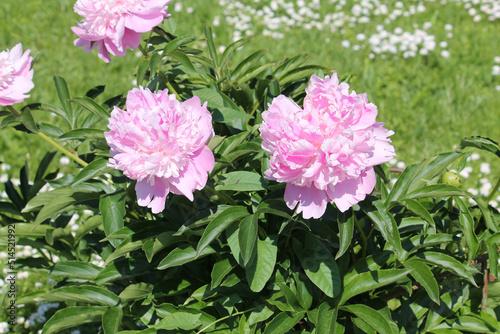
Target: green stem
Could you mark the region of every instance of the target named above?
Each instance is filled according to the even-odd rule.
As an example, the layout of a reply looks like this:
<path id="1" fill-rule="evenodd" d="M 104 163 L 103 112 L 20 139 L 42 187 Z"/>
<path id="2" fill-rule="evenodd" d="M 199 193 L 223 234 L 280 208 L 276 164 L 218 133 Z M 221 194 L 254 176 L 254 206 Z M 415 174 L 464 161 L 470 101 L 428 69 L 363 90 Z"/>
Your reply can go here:
<path id="1" fill-rule="evenodd" d="M 230 204 L 232 205 L 236 205 L 236 202 L 228 196 L 222 193 L 207 185 L 203 188 L 205 189 L 211 193 L 225 200 Z"/>
<path id="2" fill-rule="evenodd" d="M 159 72 L 158 73 L 158 74 L 160 78 L 164 83 L 167 87 L 169 91 L 176 95 L 176 97 L 178 101 L 182 101 L 180 96 L 173 87 L 167 80 L 163 73 Z"/>
<path id="3" fill-rule="evenodd" d="M 356 228 L 360 234 L 362 247 L 362 258 L 364 258 L 366 257 L 367 245 L 367 238 L 362 228 L 359 223 L 353 209 L 353 218 Z"/>
<path id="4" fill-rule="evenodd" d="M 84 167 L 86 167 L 88 164 L 84 161 L 79 158 L 74 154 L 69 151 L 60 145 L 52 139 L 41 132 L 37 132 L 36 134 L 44 140 L 50 144 L 62 153 L 64 154 L 76 162 Z M 7 107 L 17 118 L 21 117 L 21 115 L 15 108 L 11 106 L 7 106 Z"/>
<path id="5" fill-rule="evenodd" d="M 52 139 L 41 132 L 39 132 L 35 133 L 62 153 L 64 154 L 76 162 L 84 167 L 85 167 L 89 164 L 79 158 L 74 154 L 67 150 Z"/>
<path id="6" fill-rule="evenodd" d="M 16 109 L 9 105 L 9 106 L 6 107 L 17 117 L 20 117 L 21 116 Z"/>
<path id="7" fill-rule="evenodd" d="M 489 202 L 494 196 L 499 189 L 500 187 L 500 177 L 499 177 L 497 182 L 495 186 L 492 188 L 491 192 L 486 200 L 486 201 L 487 206 Z"/>
<path id="8" fill-rule="evenodd" d="M 200 330 L 195 334 L 201 334 L 202 332 L 210 327 L 215 324 L 219 322 L 229 318 L 232 317 L 249 312 L 255 309 L 256 308 L 253 308 L 248 310 L 235 313 L 218 319 L 214 321 Z"/>
<path id="9" fill-rule="evenodd" d="M 142 45 L 139 45 L 138 47 L 139 49 L 145 57 L 148 57 L 148 53 L 147 52 Z"/>

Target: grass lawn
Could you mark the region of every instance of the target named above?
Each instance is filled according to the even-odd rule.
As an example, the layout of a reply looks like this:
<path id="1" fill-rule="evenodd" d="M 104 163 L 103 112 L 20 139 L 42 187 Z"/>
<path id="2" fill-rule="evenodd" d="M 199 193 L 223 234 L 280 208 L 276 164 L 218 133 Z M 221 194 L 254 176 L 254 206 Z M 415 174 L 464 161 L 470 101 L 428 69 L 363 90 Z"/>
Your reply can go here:
<path id="1" fill-rule="evenodd" d="M 204 1 L 184 0 L 170 3 L 169 9 L 177 23 L 177 34 L 201 34 L 204 24 L 215 25 L 216 43 L 222 47 L 230 43 L 237 30 L 254 38 L 239 53 L 240 59 L 257 49 L 268 49 L 268 59 L 274 59 L 304 53 L 310 53 L 310 63 L 317 63 L 337 70 L 341 75 L 351 71 L 356 77 L 350 86 L 358 92 L 367 92 L 369 99 L 379 107 L 379 120 L 395 131 L 392 138 L 399 160 L 411 163 L 439 152 L 450 150 L 465 136 L 478 135 L 500 140 L 500 76 L 493 75 L 494 58 L 500 55 L 499 46 L 500 20 L 489 21 L 484 12 L 480 21 L 476 23 L 464 2 L 441 4 L 437 2 L 426 2 L 422 12 L 415 1 L 401 2 L 387 1 L 387 14 L 376 13 L 377 7 L 357 16 L 357 1 L 348 1 L 344 6 L 342 1 L 242 1 Z M 35 67 L 35 87 L 26 103 L 38 102 L 58 104 L 52 78 L 54 73 L 67 79 L 72 96 L 81 96 L 89 89 L 100 84 L 106 84 L 106 92 L 101 100 L 127 91 L 132 87 L 133 73 L 138 60 L 135 51 L 128 52 L 126 57 L 114 57 L 111 63 L 107 64 L 98 59 L 95 51 L 89 54 L 73 46 L 74 35 L 70 29 L 80 17 L 73 13 L 73 0 L 57 0 L 51 1 L 31 0 L 20 6 L 18 1 L 4 0 L 0 14 L 0 49 L 12 48 L 18 41 L 38 55 Z M 406 57 L 403 51 L 375 53 L 368 37 L 377 33 L 379 24 L 392 35 L 398 29 L 413 35 L 417 28 L 433 36 L 435 47 L 424 55 L 420 44 L 415 56 Z M 22 165 L 26 152 L 37 158 L 41 143 L 35 138 L 20 136 L 11 129 L 1 129 L 0 134 L 0 159 L 14 165 Z M 277 28 L 266 13 L 273 12 L 274 17 L 292 17 L 284 6 L 288 3 L 304 20 L 281 22 Z M 411 11 L 410 5 L 418 9 L 415 14 L 390 16 L 396 10 Z M 39 120 L 51 119 L 49 115 L 34 115 Z M 339 22 L 343 20 L 335 32 L 330 28 Z M 369 22 L 361 23 L 360 17 L 369 17 Z M 448 59 L 442 56 L 443 49 L 449 54 Z M 306 22 L 321 22 L 316 27 Z"/>

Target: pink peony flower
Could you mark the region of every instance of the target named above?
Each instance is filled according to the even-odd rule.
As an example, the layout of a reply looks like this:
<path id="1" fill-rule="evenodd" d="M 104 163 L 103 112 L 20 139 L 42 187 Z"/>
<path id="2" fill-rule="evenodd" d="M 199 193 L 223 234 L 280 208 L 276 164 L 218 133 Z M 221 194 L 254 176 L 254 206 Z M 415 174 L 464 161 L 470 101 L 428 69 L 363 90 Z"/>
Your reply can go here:
<path id="1" fill-rule="evenodd" d="M 111 158 L 108 166 L 123 171 L 126 176 L 137 181 L 136 190 L 139 205 L 151 208 L 153 213 L 158 213 L 164 210 L 166 198 L 169 192 L 185 196 L 192 201 L 194 189 L 200 190 L 206 185 L 208 174 L 214 167 L 214 155 L 205 143 L 214 135 L 213 131 L 211 114 L 206 107 L 206 103 L 202 106 L 199 98 L 195 96 L 183 102 L 179 102 L 173 94 L 169 96 L 167 90 L 152 93 L 149 89 L 140 87 L 128 92 L 125 111 L 115 107 L 112 112 L 108 127 L 110 131 L 104 134 L 110 148 Z"/>
<path id="2" fill-rule="evenodd" d="M 287 183 L 285 191 L 285 201 L 292 210 L 300 202 L 297 212 L 303 212 L 304 218 L 319 218 L 325 213 L 327 202 L 333 201 L 340 211 L 344 212 L 352 206 L 365 198 L 374 188 L 376 180 L 373 166 L 389 161 L 396 155 L 388 137 L 394 133 L 382 127 L 385 123 L 376 123 L 377 109 L 375 105 L 368 102 L 366 94 L 349 93 L 349 84 L 340 83 L 335 72 L 331 78 L 327 76 L 324 80 L 313 76 L 307 89 L 303 110 L 292 100 L 282 95 L 276 97 L 263 114 L 263 122 L 260 129 L 263 140 L 262 148 L 270 154 L 270 169 L 265 172 L 266 178 Z"/>
<path id="3" fill-rule="evenodd" d="M 30 95 L 26 95 L 34 86 L 32 79 L 33 77 L 33 70 L 31 69 L 31 65 L 33 58 L 29 56 L 30 50 L 23 52 L 21 43 L 19 43 L 10 50 L 0 52 L 0 105 L 7 106 L 22 102 Z"/>
<path id="4" fill-rule="evenodd" d="M 80 22 L 77 21 L 78 27 L 72 27 L 73 32 L 80 37 L 74 41 L 75 46 L 79 47 L 83 46 L 84 51 L 89 52 L 97 46 L 99 57 L 106 62 L 110 62 L 109 53 L 116 56 L 123 56 L 126 54 L 125 49 L 128 47 L 133 50 L 139 46 L 142 37 L 142 33 L 150 31 L 168 17 L 167 6 L 165 6 L 173 0 L 78 0 L 74 7 L 74 11 L 85 18 Z"/>

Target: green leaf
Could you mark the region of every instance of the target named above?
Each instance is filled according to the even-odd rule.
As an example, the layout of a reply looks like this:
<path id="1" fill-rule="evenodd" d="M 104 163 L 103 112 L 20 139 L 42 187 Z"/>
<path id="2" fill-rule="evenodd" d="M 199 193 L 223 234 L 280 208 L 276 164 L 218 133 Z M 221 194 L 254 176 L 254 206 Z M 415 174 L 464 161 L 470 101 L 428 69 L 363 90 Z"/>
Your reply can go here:
<path id="1" fill-rule="evenodd" d="M 282 312 L 277 315 L 272 321 L 268 323 L 265 329 L 264 334 L 283 334 L 290 330 L 294 326 L 305 316 L 305 312 L 298 312 L 294 313 Z"/>
<path id="2" fill-rule="evenodd" d="M 47 199 L 48 200 L 38 214 L 33 224 L 32 228 L 34 228 L 47 219 L 51 218 L 64 211 L 69 206 L 75 204 L 84 202 L 98 198 L 99 194 L 92 192 L 84 192 L 79 190 L 67 189 L 57 189 L 57 190 L 37 196 L 30 201 L 23 210 L 24 213 L 29 210 L 43 201 Z M 38 197 L 49 193 L 54 193 L 43 197 L 43 199 Z"/>
<path id="3" fill-rule="evenodd" d="M 107 309 L 103 315 L 102 320 L 102 328 L 104 332 L 104 334 L 114 334 L 118 333 L 118 330 L 122 321 L 123 316 L 123 312 L 121 308 L 117 307 L 112 307 Z"/>
<path id="4" fill-rule="evenodd" d="M 215 253 L 215 250 L 209 246 L 204 247 L 202 251 L 199 253 L 195 250 L 193 246 L 189 245 L 185 245 L 180 247 L 176 248 L 165 257 L 160 263 L 157 268 L 157 269 L 161 270 L 185 264 L 201 258 L 211 254 Z"/>
<path id="5" fill-rule="evenodd" d="M 185 35 L 187 36 L 182 36 L 178 37 L 171 41 L 165 46 L 163 54 L 168 54 L 173 51 L 178 49 L 180 46 L 185 45 L 192 42 L 196 39 L 196 35 Z"/>
<path id="6" fill-rule="evenodd" d="M 222 184 L 215 187 L 217 191 L 223 190 L 244 191 L 257 191 L 266 189 L 267 185 L 267 181 L 259 174 L 254 172 L 240 171 L 235 171 L 237 172 L 232 172 L 221 175 L 219 178 Z"/>
<path id="7" fill-rule="evenodd" d="M 339 305 L 342 305 L 351 298 L 362 293 L 368 292 L 396 282 L 401 279 L 404 279 L 412 270 L 394 269 L 388 269 L 386 270 L 377 270 L 360 273 L 351 278 L 348 282 L 344 282 L 344 289 Z"/>
<path id="8" fill-rule="evenodd" d="M 241 111 L 239 109 L 235 109 L 227 107 L 221 107 L 219 108 L 214 110 L 212 115 L 212 119 L 214 122 L 223 123 L 231 123 L 235 120 L 242 119 L 251 119 L 255 118 L 251 115 Z"/>
<path id="9" fill-rule="evenodd" d="M 297 297 L 299 302 L 303 309 L 308 310 L 310 309 L 313 302 L 313 290 L 310 282 L 307 277 L 303 273 L 295 272 L 294 274 L 295 282 L 297 289 Z"/>
<path id="10" fill-rule="evenodd" d="M 338 312 L 338 308 L 333 308 L 327 303 L 323 301 L 318 308 L 317 318 L 315 322 L 317 330 L 317 334 L 330 334 L 335 333 L 335 326 L 337 318 Z"/>
<path id="11" fill-rule="evenodd" d="M 258 219 L 254 219 L 255 215 L 246 217 L 240 222 L 239 227 L 238 237 L 240 249 L 240 253 L 244 261 L 245 267 L 253 254 L 255 244 L 257 239 L 258 225 Z"/>
<path id="12" fill-rule="evenodd" d="M 64 111 L 67 117 L 70 122 L 71 128 L 74 128 L 75 126 L 76 117 L 74 115 L 70 100 L 70 96 L 68 86 L 64 78 L 55 75 L 54 80 L 58 96 Z"/>
<path id="13" fill-rule="evenodd" d="M 81 106 L 99 117 L 103 120 L 107 122 L 110 116 L 110 112 L 104 108 L 92 99 L 93 98 L 87 97 L 76 97 L 71 100 L 71 102 L 75 103 Z"/>
<path id="14" fill-rule="evenodd" d="M 412 199 L 406 199 L 402 200 L 402 202 L 405 207 L 425 220 L 435 229 L 436 228 L 435 223 L 432 217 L 425 207 L 417 201 Z"/>
<path id="15" fill-rule="evenodd" d="M 107 159 L 99 158 L 97 158 L 88 165 L 81 170 L 72 181 L 71 186 L 74 186 L 80 183 L 90 179 L 96 176 L 101 174 L 105 171 L 108 161 Z"/>
<path id="16" fill-rule="evenodd" d="M 218 57 L 216 51 L 215 46 L 213 40 L 212 30 L 210 27 L 204 26 L 204 32 L 206 37 L 207 45 L 208 46 L 210 55 L 214 63 L 216 69 L 218 69 L 219 65 Z"/>
<path id="17" fill-rule="evenodd" d="M 346 213 L 339 213 L 339 218 L 337 221 L 339 229 L 339 236 L 340 244 L 339 249 L 335 257 L 335 260 L 339 258 L 346 252 L 350 245 L 353 236 L 354 228 L 354 219 L 356 219 L 352 211 L 351 210 Z"/>
<path id="18" fill-rule="evenodd" d="M 349 312 L 355 315 L 362 320 L 367 324 L 378 332 L 384 334 L 388 334 L 395 333 L 392 329 L 391 324 L 392 320 L 386 319 L 382 313 L 362 304 L 354 304 L 352 305 L 342 306 L 341 309 Z"/>
<path id="19" fill-rule="evenodd" d="M 267 52 L 266 50 L 258 50 L 250 55 L 237 65 L 235 69 L 231 72 L 231 77 L 236 80 L 242 75 L 243 75 L 244 70 L 248 68 L 257 62 L 260 58 L 264 56 Z"/>
<path id="20" fill-rule="evenodd" d="M 230 273 L 235 266 L 233 261 L 232 261 L 228 258 L 224 258 L 214 264 L 211 274 L 211 289 L 214 289 L 221 284 L 222 280 Z"/>
<path id="21" fill-rule="evenodd" d="M 276 263 L 277 251 L 277 245 L 278 235 L 270 235 L 264 240 L 257 239 L 257 250 L 254 256 L 245 268 L 246 272 L 246 277 L 249 283 L 251 291 L 260 292 L 271 277 Z"/>
<path id="22" fill-rule="evenodd" d="M 462 140 L 460 144 L 461 147 L 474 147 L 483 150 L 488 151 L 496 155 L 500 158 L 500 148 L 499 143 L 491 139 L 484 137 L 476 136 L 474 137 L 467 137 L 463 139 Z"/>
<path id="23" fill-rule="evenodd" d="M 126 193 L 124 190 L 119 190 L 112 194 L 104 194 L 100 196 L 99 207 L 102 217 L 104 231 L 107 236 L 118 230 L 124 226 L 123 219 L 126 213 L 125 209 L 125 205 Z M 110 240 L 109 242 L 115 247 L 116 247 L 120 244 L 120 240 Z"/>
<path id="24" fill-rule="evenodd" d="M 56 312 L 45 324 L 42 330 L 42 334 L 58 333 L 62 330 L 89 323 L 101 321 L 103 315 L 107 309 L 107 307 L 97 306 L 78 306 L 74 307 L 67 307 Z"/>
<path id="25" fill-rule="evenodd" d="M 100 273 L 102 269 L 90 263 L 86 263 L 78 261 L 62 261 L 55 264 L 51 271 L 51 275 L 56 276 L 75 278 L 86 280 L 93 280 Z"/>
<path id="26" fill-rule="evenodd" d="M 454 198 L 454 199 L 460 211 L 459 221 L 462 228 L 467 245 L 469 249 L 468 253 L 469 261 L 472 261 L 476 255 L 479 247 L 479 242 L 475 232 L 475 223 L 473 218 L 466 205 L 463 200 L 458 197 Z"/>
<path id="27" fill-rule="evenodd" d="M 208 102 L 208 107 L 211 108 L 223 108 L 224 106 L 224 100 L 221 95 L 217 90 L 208 88 L 201 88 L 203 89 L 194 90 L 193 93 L 194 95 L 199 97 L 202 103 L 207 102 Z"/>
<path id="28" fill-rule="evenodd" d="M 36 125 L 36 124 L 30 109 L 26 107 L 25 109 L 24 107 L 20 117 L 20 120 L 27 129 L 33 133 L 36 133 L 40 131 Z"/>
<path id="29" fill-rule="evenodd" d="M 365 200 L 365 201 L 359 203 L 362 209 L 378 227 L 382 235 L 387 242 L 392 245 L 399 257 L 403 252 L 400 237 L 396 221 L 391 213 L 387 211 L 383 204 L 381 200 L 377 200 L 371 203 Z"/>
<path id="30" fill-rule="evenodd" d="M 200 326 L 201 324 L 199 320 L 202 315 L 201 311 L 195 310 L 190 311 L 192 312 L 188 312 L 184 310 L 179 310 L 179 311 L 172 313 L 166 315 L 158 324 L 154 326 L 157 329 L 173 330 L 177 329 L 184 330 L 191 330 L 196 328 Z"/>
<path id="31" fill-rule="evenodd" d="M 100 129 L 84 128 L 80 128 L 82 129 L 74 129 L 66 132 L 62 135 L 57 138 L 57 139 L 62 140 L 76 140 L 97 139 L 104 138 L 104 134 L 103 136 L 104 131 Z"/>
<path id="32" fill-rule="evenodd" d="M 326 248 L 320 239 L 309 233 L 307 233 L 305 238 L 303 247 L 295 240 L 294 245 L 294 249 L 299 259 L 301 265 L 309 279 L 322 291 L 328 296 L 332 298 L 340 295 L 341 289 L 341 281 L 339 269 L 331 252 L 331 251 Z"/>
<path id="33" fill-rule="evenodd" d="M 55 302 L 64 301 L 62 302 L 70 301 L 110 306 L 115 306 L 120 303 L 120 299 L 115 294 L 104 288 L 96 286 L 84 285 L 77 286 L 66 286 L 53 290 L 42 296 L 34 299 L 37 301 Z"/>
<path id="34" fill-rule="evenodd" d="M 435 303 L 440 304 L 439 293 L 439 287 L 437 282 L 430 268 L 424 263 L 421 260 L 414 258 L 406 261 L 404 263 L 405 268 L 412 270 L 411 274 L 416 281 L 426 290 L 429 296 Z"/>
<path id="35" fill-rule="evenodd" d="M 466 193 L 459 188 L 450 185 L 442 184 L 433 185 L 424 187 L 415 190 L 407 194 L 405 198 L 413 199 L 417 198 L 438 197 L 461 196 L 466 196 Z"/>
<path id="36" fill-rule="evenodd" d="M 452 272 L 456 274 L 461 277 L 465 278 L 475 286 L 477 286 L 471 274 L 467 268 L 461 263 L 452 257 L 448 255 L 440 253 L 430 251 L 427 251 L 417 254 L 417 256 L 430 263 L 434 264 Z"/>
<path id="37" fill-rule="evenodd" d="M 129 285 L 120 293 L 119 298 L 124 303 L 130 300 L 142 299 L 143 298 L 149 295 L 153 290 L 154 286 L 153 284 L 143 283 L 136 283 L 138 284 L 133 284 Z"/>
<path id="38" fill-rule="evenodd" d="M 236 206 L 228 208 L 221 213 L 212 221 L 209 224 L 206 228 L 198 244 L 196 254 L 200 255 L 204 248 L 208 246 L 215 238 L 229 226 L 234 222 L 243 218 L 250 215 L 249 214 L 246 208 L 241 206 Z"/>
<path id="39" fill-rule="evenodd" d="M 178 51 L 173 51 L 169 53 L 169 56 L 171 56 L 177 59 L 184 67 L 187 71 L 187 73 L 197 73 L 196 69 L 190 59 L 185 53 Z"/>

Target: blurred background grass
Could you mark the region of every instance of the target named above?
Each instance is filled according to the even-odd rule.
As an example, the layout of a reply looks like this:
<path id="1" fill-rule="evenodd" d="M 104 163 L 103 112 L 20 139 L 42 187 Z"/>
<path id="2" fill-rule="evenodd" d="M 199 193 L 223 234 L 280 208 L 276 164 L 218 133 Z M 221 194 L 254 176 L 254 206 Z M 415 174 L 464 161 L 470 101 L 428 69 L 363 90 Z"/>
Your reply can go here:
<path id="1" fill-rule="evenodd" d="M 462 7 L 452 3 L 442 5 L 425 1 L 426 11 L 400 20 L 393 25 L 410 31 L 413 24 L 431 21 L 434 27 L 441 27 L 433 32 L 438 42 L 445 39 L 444 24 L 452 24 L 454 37 L 448 40 L 449 59 L 442 58 L 437 51 L 428 55 L 405 59 L 401 54 L 369 59 L 369 47 L 358 51 L 340 46 L 342 41 L 362 31 L 369 37 L 378 23 L 375 16 L 371 22 L 352 29 L 346 27 L 344 34 L 292 27 L 281 40 L 262 36 L 263 27 L 253 26 L 254 39 L 238 53 L 239 60 L 255 49 L 269 49 L 266 61 L 303 53 L 310 53 L 310 62 L 326 66 L 338 71 L 340 75 L 350 72 L 356 75 L 351 87 L 358 92 L 367 92 L 369 100 L 377 105 L 379 110 L 378 121 L 385 122 L 387 128 L 396 131 L 392 138 L 399 160 L 412 163 L 440 152 L 452 150 L 464 136 L 481 135 L 500 141 L 500 92 L 496 90 L 500 78 L 492 75 L 493 58 L 500 55 L 499 39 L 500 29 L 499 20 L 474 22 Z M 29 0 L 25 1 L 3 0 L 0 11 L 0 50 L 9 49 L 20 42 L 38 56 L 34 69 L 35 87 L 29 99 L 16 107 L 20 108 L 27 103 L 39 102 L 59 105 L 52 78 L 54 74 L 64 77 L 68 82 L 72 96 L 80 96 L 96 85 L 106 84 L 105 93 L 98 101 L 123 93 L 133 87 L 133 75 L 138 59 L 135 51 L 129 51 L 126 57 L 114 57 L 109 65 L 101 61 L 95 51 L 89 54 L 73 46 L 74 35 L 70 29 L 80 17 L 73 12 L 74 0 Z M 220 16 L 221 25 L 214 27 L 216 45 L 229 45 L 235 28 L 225 23 L 222 8 L 217 0 L 182 0 L 182 10 L 174 11 L 175 0 L 168 6 L 177 23 L 176 35 L 191 34 L 202 35 L 204 24 L 211 25 L 215 16 Z M 32 135 L 26 136 L 8 128 L 0 130 L 0 160 L 15 166 L 23 165 L 26 153 L 37 160 L 48 147 Z M 51 120 L 49 115 L 36 113 L 36 120 Z M 324 15 L 328 9 L 324 5 L 321 11 Z M 190 14 L 186 11 L 189 6 L 194 10 Z M 254 1 L 242 1 L 250 5 Z M 262 7 L 266 0 L 257 5 Z M 492 157 L 484 157 L 487 162 Z"/>

